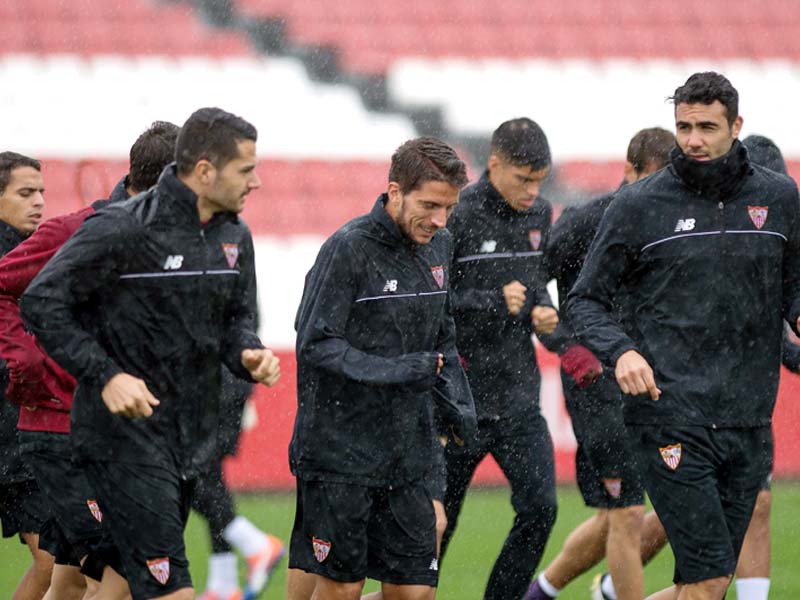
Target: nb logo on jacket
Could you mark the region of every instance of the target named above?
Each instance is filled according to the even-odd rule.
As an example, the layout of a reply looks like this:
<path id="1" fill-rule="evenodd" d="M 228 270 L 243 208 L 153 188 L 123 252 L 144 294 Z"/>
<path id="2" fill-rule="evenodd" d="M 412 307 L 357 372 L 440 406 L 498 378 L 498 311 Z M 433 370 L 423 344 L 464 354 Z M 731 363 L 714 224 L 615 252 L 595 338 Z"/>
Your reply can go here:
<path id="1" fill-rule="evenodd" d="M 384 286 L 382 291 L 385 292 L 396 292 L 398 283 L 397 280 L 392 279 L 394 280 L 387 280 L 385 286 Z"/>
<path id="2" fill-rule="evenodd" d="M 163 266 L 163 270 L 176 270 L 181 268 L 183 260 L 183 255 L 169 255 L 166 260 Z"/>
<path id="3" fill-rule="evenodd" d="M 677 223 L 674 231 L 677 232 L 686 231 L 690 231 L 694 229 L 696 220 L 692 218 L 688 219 L 679 219 Z"/>

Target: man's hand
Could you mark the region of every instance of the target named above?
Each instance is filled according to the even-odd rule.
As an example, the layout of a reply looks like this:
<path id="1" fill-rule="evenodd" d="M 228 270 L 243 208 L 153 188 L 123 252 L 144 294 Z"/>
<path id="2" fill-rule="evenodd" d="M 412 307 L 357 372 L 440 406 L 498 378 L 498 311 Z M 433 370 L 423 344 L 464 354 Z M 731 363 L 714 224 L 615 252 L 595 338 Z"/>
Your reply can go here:
<path id="1" fill-rule="evenodd" d="M 438 376 L 441 372 L 444 365 L 444 357 L 442 353 L 439 353 L 438 356 L 437 368 L 436 375 Z"/>
<path id="2" fill-rule="evenodd" d="M 254 380 L 268 386 L 273 386 L 280 379 L 280 369 L 279 360 L 270 349 L 247 349 L 242 351 L 241 356 L 241 363 L 247 369 Z"/>
<path id="3" fill-rule="evenodd" d="M 106 383 L 101 393 L 101 397 L 109 410 L 113 414 L 133 418 L 150 417 L 153 413 L 153 407 L 158 406 L 161 402 L 151 394 L 144 381 L 126 373 L 118 373 Z"/>
<path id="4" fill-rule="evenodd" d="M 535 334 L 551 334 L 556 328 L 559 321 L 558 313 L 553 307 L 536 305 L 531 312 L 531 317 L 534 328 Z"/>
<path id="5" fill-rule="evenodd" d="M 509 313 L 513 316 L 515 316 L 519 314 L 525 302 L 525 293 L 528 288 L 519 282 L 520 281 L 515 280 L 503 286 L 502 289 Z"/>
<path id="6" fill-rule="evenodd" d="M 654 378 L 653 370 L 644 358 L 637 352 L 633 350 L 629 350 L 618 358 L 615 371 L 617 381 L 621 389 L 624 394 L 638 395 L 648 393 L 653 401 L 659 400 L 661 391 L 656 385 Z"/>

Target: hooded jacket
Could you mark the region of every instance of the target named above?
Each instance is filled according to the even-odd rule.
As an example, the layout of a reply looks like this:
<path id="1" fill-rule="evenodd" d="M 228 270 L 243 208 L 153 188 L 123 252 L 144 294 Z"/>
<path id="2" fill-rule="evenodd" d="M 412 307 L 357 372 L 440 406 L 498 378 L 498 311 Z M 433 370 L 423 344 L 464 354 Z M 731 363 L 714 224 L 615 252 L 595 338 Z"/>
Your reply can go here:
<path id="1" fill-rule="evenodd" d="M 705 163 L 690 159 L 676 148 L 669 167 L 621 190 L 606 211 L 579 278 L 569 296 L 566 312 L 580 340 L 610 366 L 625 352 L 632 349 L 642 354 L 654 370 L 656 384 L 663 392 L 656 403 L 647 396 L 634 396 L 626 400 L 625 414 L 627 423 L 693 425 L 712 427 L 746 427 L 769 425 L 778 387 L 783 318 L 794 324 L 800 312 L 800 206 L 796 185 L 789 178 L 749 162 L 745 148 L 736 140 L 727 155 Z M 632 313 L 625 329 L 612 316 L 614 294 L 625 284 Z"/>
<path id="2" fill-rule="evenodd" d="M 475 425 L 474 403 L 457 356 L 454 325 L 449 308 L 451 237 L 447 230 L 439 230 L 428 244 L 416 245 L 403 235 L 385 209 L 386 194 L 377 199 L 372 211 L 345 224 L 324 243 L 306 281 L 296 321 L 297 343 L 298 408 L 290 450 L 290 467 L 297 477 L 378 487 L 397 486 L 420 479 L 431 467 L 431 440 L 434 403 L 444 421 L 455 427 L 459 436 L 468 438 Z M 438 352 L 444 355 L 444 367 L 437 377 Z"/>
<path id="3" fill-rule="evenodd" d="M 181 477 L 190 478 L 215 453 L 221 360 L 240 378 L 250 379 L 239 358 L 243 349 L 262 347 L 254 331 L 255 282 L 253 247 L 249 230 L 235 213 L 218 213 L 205 225 L 199 221 L 196 195 L 178 179 L 174 163 L 166 168 L 155 187 L 126 201 L 113 204 L 89 217 L 33 281 L 19 303 L 23 317 L 46 352 L 78 380 L 72 412 L 72 441 L 75 458 L 157 465 L 176 470 Z M 144 380 L 151 393 L 161 401 L 150 418 L 132 419 L 110 413 L 100 394 L 107 381 L 122 371 Z"/>

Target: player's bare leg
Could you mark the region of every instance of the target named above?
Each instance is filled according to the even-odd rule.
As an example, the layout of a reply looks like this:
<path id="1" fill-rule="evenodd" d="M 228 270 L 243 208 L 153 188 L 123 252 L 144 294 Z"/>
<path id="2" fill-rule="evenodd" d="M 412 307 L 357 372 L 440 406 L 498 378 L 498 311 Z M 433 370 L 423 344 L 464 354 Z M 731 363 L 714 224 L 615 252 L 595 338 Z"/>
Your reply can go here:
<path id="1" fill-rule="evenodd" d="M 50 587 L 45 595 L 43 600 L 83 600 L 87 591 L 87 584 L 86 579 L 80 571 L 79 567 L 67 565 L 55 564 L 53 568 Z"/>
<path id="2" fill-rule="evenodd" d="M 641 600 L 644 595 L 644 580 L 641 557 L 641 547 L 642 527 L 644 515 L 644 505 L 608 510 L 608 517 L 609 522 L 606 555 L 610 573 L 614 582 L 618 600 Z"/>
<path id="3" fill-rule="evenodd" d="M 318 575 L 315 588 L 312 596 L 312 600 L 359 600 L 365 581 L 362 580 L 358 582 L 348 583 L 338 582 Z"/>
<path id="4" fill-rule="evenodd" d="M 289 568 L 287 574 L 287 587 L 286 596 L 287 600 L 311 600 L 317 581 L 317 575 L 303 571 L 303 570 Z"/>
<path id="5" fill-rule="evenodd" d="M 544 576 L 553 587 L 559 590 L 563 589 L 568 583 L 601 561 L 605 557 L 609 523 L 608 509 L 599 509 L 596 514 L 582 523 L 569 534 L 561 551 L 544 571 Z"/>
<path id="6" fill-rule="evenodd" d="M 758 495 L 753 514 L 744 539 L 736 570 L 736 579 L 737 597 L 741 600 L 764 600 L 768 597 L 771 557 L 771 535 L 770 530 L 771 494 L 770 490 L 761 490 Z"/>
<path id="7" fill-rule="evenodd" d="M 12 600 L 41 600 L 49 588 L 54 561 L 53 556 L 38 547 L 39 535 L 34 533 L 22 533 L 21 536 L 31 552 L 33 562 L 20 581 L 16 590 L 12 596 Z"/>
<path id="8" fill-rule="evenodd" d="M 384 600 L 434 600 L 436 588 L 430 586 L 420 585 L 398 585 L 382 583 L 382 592 Z"/>

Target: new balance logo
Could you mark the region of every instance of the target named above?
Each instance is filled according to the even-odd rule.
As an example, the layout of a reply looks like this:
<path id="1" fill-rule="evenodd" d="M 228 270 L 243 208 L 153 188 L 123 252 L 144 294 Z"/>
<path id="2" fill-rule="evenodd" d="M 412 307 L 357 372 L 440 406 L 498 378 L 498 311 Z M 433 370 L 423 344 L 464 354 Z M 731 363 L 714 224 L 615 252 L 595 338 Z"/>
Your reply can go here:
<path id="1" fill-rule="evenodd" d="M 686 231 L 690 231 L 694 229 L 696 221 L 695 219 L 679 219 L 677 223 L 674 231 L 677 232 Z"/>
<path id="2" fill-rule="evenodd" d="M 497 244 L 496 240 L 487 240 L 482 243 L 480 251 L 482 253 L 491 253 L 495 251 Z"/>
<path id="3" fill-rule="evenodd" d="M 383 288 L 383 292 L 396 292 L 398 283 L 397 280 L 387 280 L 385 285 Z"/>
<path id="4" fill-rule="evenodd" d="M 435 558 L 433 558 L 429 566 L 429 570 L 438 571 L 438 560 Z"/>
<path id="5" fill-rule="evenodd" d="M 166 260 L 163 266 L 163 270 L 176 270 L 181 268 L 183 259 L 183 255 L 169 255 Z"/>

